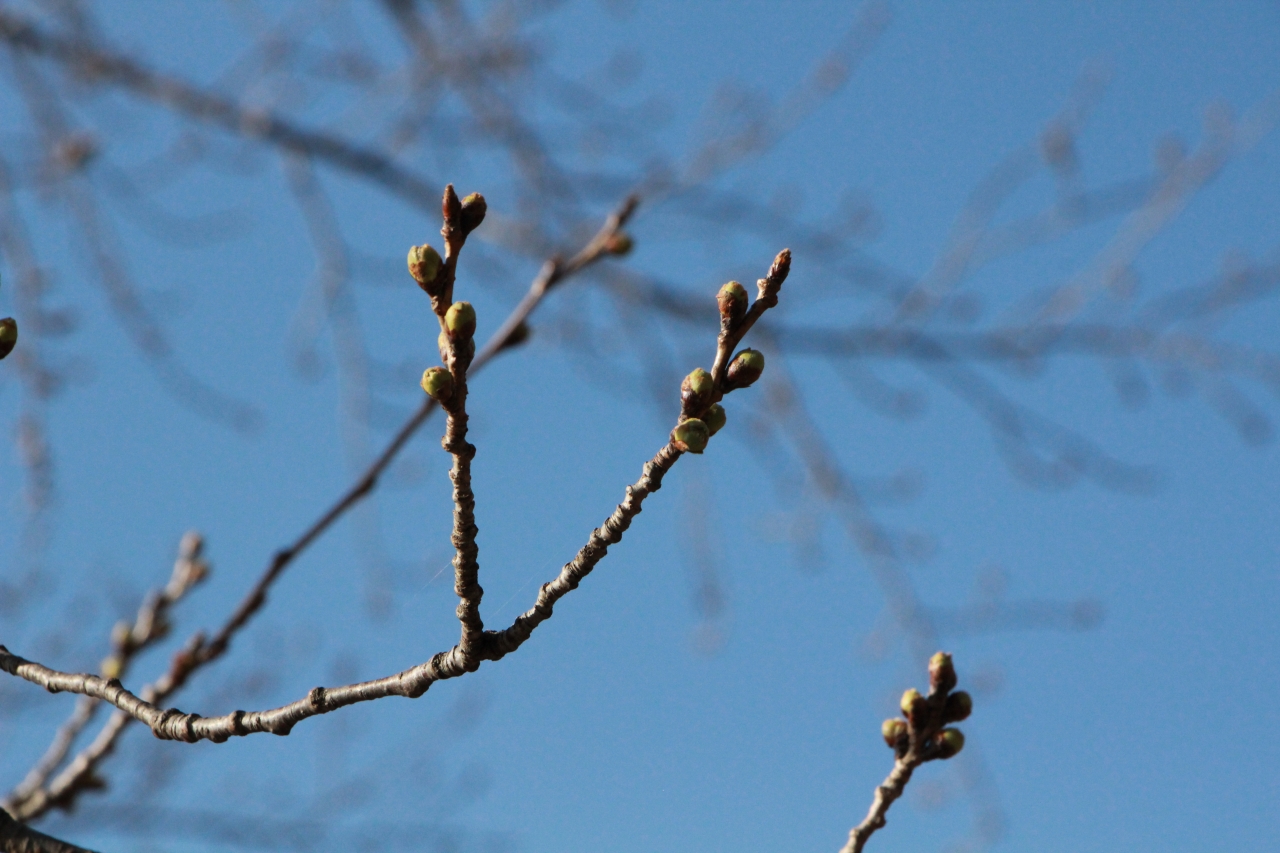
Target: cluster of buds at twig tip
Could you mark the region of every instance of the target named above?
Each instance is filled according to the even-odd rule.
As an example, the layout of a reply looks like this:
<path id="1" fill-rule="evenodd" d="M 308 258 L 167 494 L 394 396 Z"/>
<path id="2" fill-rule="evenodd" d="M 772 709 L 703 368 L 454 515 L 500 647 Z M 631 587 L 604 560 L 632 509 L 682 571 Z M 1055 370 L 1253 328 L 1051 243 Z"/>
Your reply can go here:
<path id="1" fill-rule="evenodd" d="M 968 717 L 972 710 L 972 698 L 966 691 L 951 692 L 958 682 L 951 655 L 944 652 L 938 652 L 929 660 L 930 691 L 927 697 L 914 688 L 905 691 L 900 701 L 900 707 L 903 717 L 885 720 L 882 726 L 882 736 L 900 761 L 916 764 L 936 759 L 948 759 L 959 753 L 964 747 L 964 734 L 957 729 L 946 727 L 950 723 L 960 722 Z"/>
<path id="2" fill-rule="evenodd" d="M 734 389 L 748 387 L 761 377 L 765 363 L 764 355 L 756 350 L 747 348 L 736 354 L 728 367 L 726 375 L 726 384 L 728 389 Z"/>
<path id="3" fill-rule="evenodd" d="M 483 222 L 487 213 L 487 203 L 483 195 L 477 192 L 469 194 L 460 200 L 451 184 L 446 186 L 442 200 L 442 213 L 444 224 L 442 231 L 448 245 L 453 237 L 457 237 L 464 241 L 469 234 Z"/>
<path id="4" fill-rule="evenodd" d="M 439 403 L 446 403 L 453 394 L 454 386 L 454 381 L 452 373 L 444 367 L 435 366 L 425 370 L 420 383 L 424 391 Z"/>
<path id="5" fill-rule="evenodd" d="M 18 328 L 16 320 L 12 318 L 0 319 L 0 359 L 7 357 L 13 350 L 16 345 L 18 337 Z"/>
<path id="6" fill-rule="evenodd" d="M 410 273 L 424 291 L 431 296 L 439 295 L 440 274 L 443 264 L 441 257 L 436 249 L 428 244 L 424 244 L 410 248 L 408 255 L 408 266 Z"/>

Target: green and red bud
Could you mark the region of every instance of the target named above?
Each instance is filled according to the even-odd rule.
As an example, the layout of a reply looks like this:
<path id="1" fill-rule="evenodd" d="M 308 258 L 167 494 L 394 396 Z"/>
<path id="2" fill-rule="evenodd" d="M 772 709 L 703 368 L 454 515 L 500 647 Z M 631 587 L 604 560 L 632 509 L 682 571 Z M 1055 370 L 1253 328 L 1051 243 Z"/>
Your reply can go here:
<path id="1" fill-rule="evenodd" d="M 420 385 L 427 394 L 438 402 L 443 403 L 447 402 L 453 394 L 454 386 L 454 379 L 451 372 L 443 367 L 436 366 L 426 369 L 422 376 Z"/>
<path id="2" fill-rule="evenodd" d="M 940 651 L 934 654 L 929 662 L 930 685 L 934 691 L 945 692 L 949 691 L 957 685 L 957 678 L 953 664 L 951 654 Z"/>
<path id="3" fill-rule="evenodd" d="M 908 726 L 906 722 L 898 717 L 885 720 L 882 724 L 882 736 L 888 747 L 896 749 L 901 740 L 908 735 Z"/>
<path id="4" fill-rule="evenodd" d="M 962 751 L 965 741 L 963 733 L 953 728 L 947 728 L 939 732 L 935 740 L 939 759 L 949 759 Z"/>
<path id="5" fill-rule="evenodd" d="M 686 376 L 681 385 L 681 400 L 684 411 L 691 413 L 700 413 L 706 408 L 714 391 L 714 381 L 710 373 L 702 368 L 696 368 Z"/>
<path id="6" fill-rule="evenodd" d="M 701 419 L 686 419 L 678 424 L 672 432 L 670 440 L 679 451 L 700 454 L 705 450 L 710 436 L 710 432 L 707 426 Z"/>
<path id="7" fill-rule="evenodd" d="M 717 295 L 717 301 L 722 320 L 731 328 L 736 327 L 748 311 L 748 295 L 746 290 L 738 281 L 731 281 L 722 286 Z"/>
<path id="8" fill-rule="evenodd" d="M 728 368 L 726 378 L 728 386 L 733 389 L 748 387 L 761 377 L 765 362 L 763 354 L 756 350 L 747 348 L 741 351 L 734 357 Z"/>
<path id="9" fill-rule="evenodd" d="M 958 691 L 948 696 L 944 707 L 943 720 L 946 723 L 963 721 L 969 717 L 972 711 L 972 699 L 969 693 L 964 691 Z"/>
<path id="10" fill-rule="evenodd" d="M 711 436 L 714 436 L 718 431 L 724 427 L 727 421 L 727 416 L 725 410 L 719 403 L 710 406 L 701 418 L 707 426 Z"/>
<path id="11" fill-rule="evenodd" d="M 468 302 L 463 301 L 452 304 L 445 315 L 445 330 L 449 338 L 455 341 L 462 341 L 469 340 L 474 334 L 476 327 L 476 316 L 473 306 Z"/>
<path id="12" fill-rule="evenodd" d="M 443 262 L 438 252 L 431 245 L 426 244 L 419 246 L 415 246 L 410 249 L 408 255 L 408 268 L 411 274 L 421 287 L 430 294 L 433 290 L 433 285 L 442 266 Z"/>
<path id="13" fill-rule="evenodd" d="M 487 202 L 479 192 L 473 192 L 462 199 L 460 209 L 460 223 L 464 234 L 468 234 L 482 223 L 487 213 Z"/>
<path id="14" fill-rule="evenodd" d="M 927 701 L 918 690 L 912 688 L 905 691 L 900 701 L 900 708 L 903 714 L 914 724 L 921 725 L 927 715 L 928 707 Z"/>

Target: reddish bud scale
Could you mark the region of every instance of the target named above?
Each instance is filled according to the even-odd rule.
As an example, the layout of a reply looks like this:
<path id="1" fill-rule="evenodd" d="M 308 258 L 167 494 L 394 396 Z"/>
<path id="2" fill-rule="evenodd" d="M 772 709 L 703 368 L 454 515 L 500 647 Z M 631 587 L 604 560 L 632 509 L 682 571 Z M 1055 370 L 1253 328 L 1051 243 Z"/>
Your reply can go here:
<path id="1" fill-rule="evenodd" d="M 480 193 L 471 193 L 461 200 L 459 216 L 463 232 L 468 234 L 482 223 L 487 213 L 487 202 Z"/>
<path id="2" fill-rule="evenodd" d="M 701 418 L 708 427 L 710 435 L 714 436 L 718 431 L 724 427 L 727 421 L 727 415 L 724 408 L 719 404 L 712 404 L 707 410 Z"/>
<path id="3" fill-rule="evenodd" d="M 456 227 L 460 225 L 461 207 L 461 203 L 451 183 L 445 188 L 442 200 L 442 215 L 445 221 L 446 227 Z"/>
<path id="4" fill-rule="evenodd" d="M 969 693 L 962 691 L 958 691 L 948 696 L 944 708 L 943 721 L 947 723 L 963 721 L 969 717 L 972 711 L 972 699 Z"/>
<path id="5" fill-rule="evenodd" d="M 938 751 L 938 758 L 948 759 L 956 755 L 963 749 L 965 742 L 964 734 L 955 728 L 948 728 L 941 731 L 936 737 L 935 743 Z"/>
<path id="6" fill-rule="evenodd" d="M 468 302 L 463 301 L 452 304 L 445 315 L 445 330 L 450 339 L 456 340 L 469 340 L 474 334 L 476 327 L 476 316 L 473 306 Z"/>
<path id="7" fill-rule="evenodd" d="M 683 410 L 690 414 L 701 414 L 708 404 L 714 391 L 714 381 L 711 375 L 702 368 L 696 368 L 686 376 L 681 385 L 681 398 Z"/>
<path id="8" fill-rule="evenodd" d="M 760 378 L 764 369 L 765 361 L 763 354 L 753 349 L 744 349 L 737 354 L 729 365 L 726 376 L 727 383 L 730 388 L 739 388 L 748 387 Z"/>
<path id="9" fill-rule="evenodd" d="M 634 246 L 633 238 L 625 232 L 620 231 L 611 235 L 606 241 L 604 245 L 605 251 L 612 255 L 619 256 L 623 256 L 629 253 Z"/>
<path id="10" fill-rule="evenodd" d="M 908 735 L 908 727 L 906 722 L 899 718 L 892 718 L 884 721 L 882 725 L 882 736 L 886 744 L 891 748 L 896 748 L 902 739 Z"/>
<path id="11" fill-rule="evenodd" d="M 738 325 L 746 315 L 748 308 L 748 295 L 746 290 L 738 281 L 730 281 L 721 288 L 717 295 L 717 301 L 722 321 L 732 329 Z"/>
<path id="12" fill-rule="evenodd" d="M 957 683 L 957 677 L 954 668 L 951 654 L 939 651 L 930 660 L 929 665 L 930 685 L 933 690 L 944 693 L 954 688 Z"/>
<path id="13" fill-rule="evenodd" d="M 0 319 L 0 359 L 7 357 L 15 348 L 18 338 L 18 327 L 16 321 L 12 318 Z"/>

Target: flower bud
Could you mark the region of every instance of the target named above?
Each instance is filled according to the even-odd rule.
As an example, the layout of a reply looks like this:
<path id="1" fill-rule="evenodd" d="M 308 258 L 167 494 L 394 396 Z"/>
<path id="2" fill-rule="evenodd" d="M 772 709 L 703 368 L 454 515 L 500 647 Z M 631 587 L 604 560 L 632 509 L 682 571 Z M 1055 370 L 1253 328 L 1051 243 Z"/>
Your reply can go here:
<path id="1" fill-rule="evenodd" d="M 917 689 L 912 688 L 905 691 L 900 701 L 900 709 L 907 718 L 917 725 L 922 723 L 927 710 L 927 702 Z"/>
<path id="2" fill-rule="evenodd" d="M 468 340 L 474 335 L 476 324 L 476 316 L 472 305 L 468 302 L 463 301 L 452 304 L 445 315 L 445 328 L 449 337 L 454 340 Z"/>
<path id="3" fill-rule="evenodd" d="M 722 319 L 732 327 L 738 326 L 748 309 L 748 295 L 746 290 L 738 281 L 730 281 L 721 288 L 717 296 L 717 301 Z"/>
<path id="4" fill-rule="evenodd" d="M 13 350 L 16 345 L 18 334 L 18 327 L 16 321 L 12 318 L 0 319 L 0 359 L 7 357 Z"/>
<path id="5" fill-rule="evenodd" d="M 483 222 L 487 212 L 487 202 L 480 193 L 473 192 L 461 200 L 460 219 L 462 229 L 464 233 L 470 233 Z"/>
<path id="6" fill-rule="evenodd" d="M 957 678 L 954 668 L 951 654 L 939 651 L 930 659 L 929 666 L 930 685 L 933 690 L 941 692 L 948 692 L 956 686 Z"/>
<path id="7" fill-rule="evenodd" d="M 972 699 L 969 693 L 962 691 L 958 691 L 948 696 L 944 707 L 943 721 L 947 723 L 963 721 L 970 716 L 972 709 Z"/>
<path id="8" fill-rule="evenodd" d="M 723 407 L 719 404 L 712 404 L 706 411 L 701 419 L 706 423 L 710 435 L 714 436 L 718 431 L 724 427 L 727 421 L 726 413 Z"/>
<path id="9" fill-rule="evenodd" d="M 891 718 L 884 721 L 882 725 L 882 735 L 887 745 L 891 748 L 896 748 L 898 744 L 908 733 L 908 727 L 906 722 L 899 718 Z"/>
<path id="10" fill-rule="evenodd" d="M 729 387 L 734 388 L 748 387 L 761 377 L 764 367 L 764 355 L 758 351 L 749 348 L 741 351 L 736 355 L 728 367 L 726 379 Z"/>
<path id="11" fill-rule="evenodd" d="M 128 648 L 132 642 L 132 627 L 131 623 L 125 620 L 121 620 L 114 625 L 111 631 L 110 638 L 112 645 L 119 649 Z"/>
<path id="12" fill-rule="evenodd" d="M 436 366 L 424 370 L 420 384 L 424 391 L 437 402 L 444 403 L 452 396 L 454 388 L 454 380 L 450 371 L 443 367 Z"/>
<path id="13" fill-rule="evenodd" d="M 945 728 L 937 735 L 935 740 L 939 758 L 946 759 L 953 757 L 963 749 L 965 741 L 963 733 L 953 728 Z"/>
<path id="14" fill-rule="evenodd" d="M 604 250 L 610 254 L 617 256 L 623 256 L 627 254 L 632 250 L 634 243 L 630 235 L 622 231 L 618 231 L 611 235 L 606 241 L 604 245 Z"/>
<path id="15" fill-rule="evenodd" d="M 710 435 L 709 429 L 703 421 L 696 419 L 687 419 L 678 424 L 671 434 L 671 441 L 679 451 L 701 454 L 707 445 Z"/>
<path id="16" fill-rule="evenodd" d="M 714 390 L 714 381 L 710 374 L 702 368 L 696 368 L 686 376 L 681 385 L 681 398 L 683 410 L 693 413 L 700 413 L 707 405 Z"/>
<path id="17" fill-rule="evenodd" d="M 530 326 L 525 322 L 520 322 L 508 335 L 502 344 L 503 348 L 508 348 L 515 347 L 527 341 L 532 332 Z"/>
<path id="18" fill-rule="evenodd" d="M 431 286 L 437 277 L 443 262 L 438 252 L 431 245 L 425 244 L 413 247 L 408 252 L 408 267 L 411 274 L 423 289 L 430 292 Z"/>

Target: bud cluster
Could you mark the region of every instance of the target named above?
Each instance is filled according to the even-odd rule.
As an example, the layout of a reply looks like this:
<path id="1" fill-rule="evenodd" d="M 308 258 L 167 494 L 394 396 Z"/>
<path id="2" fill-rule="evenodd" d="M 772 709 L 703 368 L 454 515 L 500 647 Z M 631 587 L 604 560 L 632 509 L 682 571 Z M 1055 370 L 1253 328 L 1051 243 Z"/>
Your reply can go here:
<path id="1" fill-rule="evenodd" d="M 940 651 L 929 660 L 930 693 L 927 697 L 914 688 L 906 690 L 899 702 L 903 717 L 888 719 L 882 725 L 882 736 L 900 761 L 916 764 L 935 759 L 948 759 L 959 753 L 964 747 L 964 733 L 946 725 L 965 720 L 972 712 L 972 698 L 966 691 L 951 692 L 958 682 L 951 655 Z"/>

